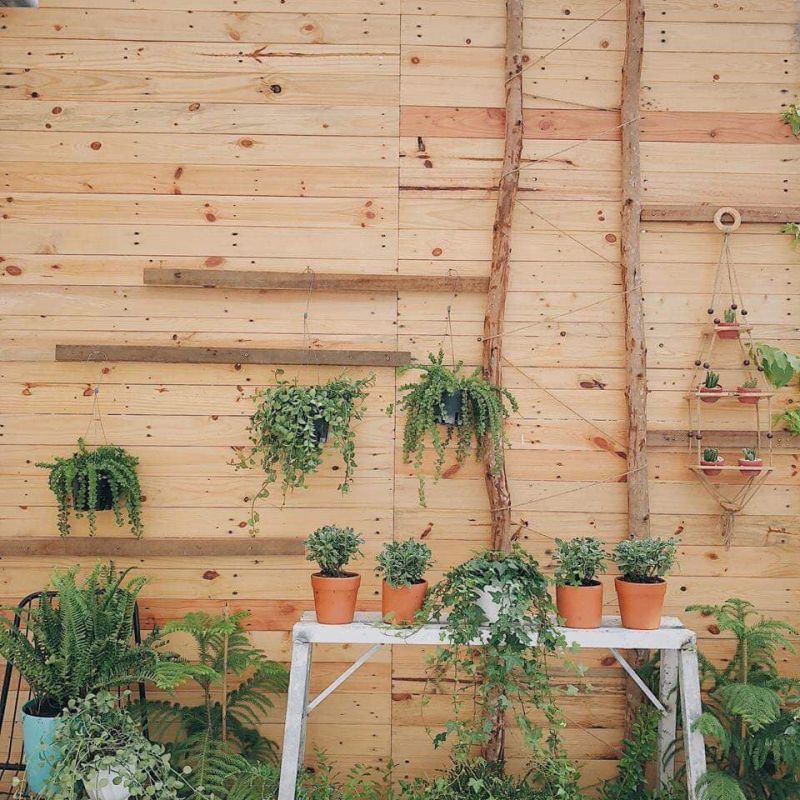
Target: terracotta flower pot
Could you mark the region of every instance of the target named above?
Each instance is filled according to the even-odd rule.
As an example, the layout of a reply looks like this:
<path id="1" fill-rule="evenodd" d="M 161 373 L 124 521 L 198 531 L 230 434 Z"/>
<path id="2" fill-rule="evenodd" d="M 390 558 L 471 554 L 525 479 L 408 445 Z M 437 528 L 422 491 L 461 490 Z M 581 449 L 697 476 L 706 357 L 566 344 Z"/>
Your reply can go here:
<path id="1" fill-rule="evenodd" d="M 597 581 L 591 586 L 556 586 L 556 601 L 559 616 L 563 618 L 565 627 L 584 629 L 596 628 L 600 626 L 602 617 L 603 593 L 602 583 Z"/>
<path id="2" fill-rule="evenodd" d="M 397 624 L 413 624 L 417 612 L 423 607 L 428 587 L 428 582 L 424 580 L 418 583 L 405 586 L 393 587 L 384 580 L 382 586 L 382 614 L 385 622 Z"/>
<path id="3" fill-rule="evenodd" d="M 716 461 L 709 461 L 701 460 L 700 463 L 704 473 L 708 476 L 713 476 L 720 475 L 722 471 L 721 467 L 724 466 L 724 459 L 720 459 Z"/>
<path id="4" fill-rule="evenodd" d="M 758 388 L 751 388 L 739 386 L 737 389 L 738 396 L 737 398 L 739 403 L 755 405 L 761 400 L 761 390 Z"/>
<path id="5" fill-rule="evenodd" d="M 755 468 L 759 469 L 740 469 L 741 474 L 747 477 L 753 477 L 759 474 L 763 465 L 763 459 L 750 460 L 744 459 L 739 459 L 738 462 L 740 468 L 744 467 Z"/>
<path id="6" fill-rule="evenodd" d="M 656 583 L 639 583 L 626 581 L 621 578 L 615 578 L 615 585 L 619 601 L 622 623 L 625 628 L 641 630 L 651 630 L 660 628 L 661 617 L 667 586 L 666 581 L 662 580 Z"/>
<path id="7" fill-rule="evenodd" d="M 701 401 L 705 403 L 715 403 L 719 401 L 723 388 L 722 386 L 718 386 L 711 388 L 704 386 L 700 386 L 699 391 L 701 395 Z"/>
<path id="8" fill-rule="evenodd" d="M 736 322 L 733 323 L 721 322 L 716 325 L 717 336 L 721 339 L 728 340 L 738 339 L 740 335 L 740 323 Z"/>
<path id="9" fill-rule="evenodd" d="M 347 624 L 353 621 L 358 592 L 361 582 L 361 576 L 357 574 L 348 574 L 344 577 L 326 577 L 317 573 L 311 576 L 315 607 L 318 622 L 325 624 Z"/>

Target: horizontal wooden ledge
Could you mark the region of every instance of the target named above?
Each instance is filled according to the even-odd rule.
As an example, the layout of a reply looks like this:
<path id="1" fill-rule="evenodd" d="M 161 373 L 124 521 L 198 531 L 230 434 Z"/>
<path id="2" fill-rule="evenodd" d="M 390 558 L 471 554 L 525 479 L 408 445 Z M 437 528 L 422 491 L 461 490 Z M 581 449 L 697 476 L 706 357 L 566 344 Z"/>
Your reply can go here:
<path id="1" fill-rule="evenodd" d="M 0 557 L 39 556 L 103 557 L 188 557 L 243 556 L 291 556 L 304 554 L 304 546 L 301 538 L 246 538 L 228 539 L 222 538 L 170 539 L 91 537 L 35 537 L 26 539 L 0 540 Z"/>
<path id="2" fill-rule="evenodd" d="M 717 204 L 702 203 L 685 205 L 661 205 L 643 204 L 641 218 L 642 222 L 669 222 L 713 222 L 714 216 L 721 206 Z M 800 206 L 741 206 L 735 205 L 744 223 L 787 223 L 800 221 Z"/>
<path id="3" fill-rule="evenodd" d="M 737 449 L 749 446 L 757 436 L 757 432 L 753 430 L 715 430 L 703 429 L 703 444 L 721 449 Z M 677 447 L 686 448 L 688 443 L 696 446 L 696 441 L 687 430 L 648 430 L 647 435 L 647 446 L 655 448 L 662 447 L 668 447 L 673 449 Z M 774 449 L 800 450 L 800 437 L 791 435 L 788 431 L 776 430 L 773 434 L 772 445 Z M 767 448 L 766 431 L 762 431 L 761 435 L 764 440 L 763 448 Z"/>
<path id="4" fill-rule="evenodd" d="M 185 269 L 144 268 L 144 285 L 159 286 L 176 286 L 210 288 L 265 289 L 281 290 L 292 289 L 308 289 L 347 292 L 365 292 L 428 291 L 485 293 L 488 289 L 489 277 L 438 276 L 405 274 L 363 274 L 353 273 L 323 274 L 307 272 Z"/>
<path id="5" fill-rule="evenodd" d="M 396 367 L 408 364 L 411 360 L 411 353 L 407 351 L 379 350 L 311 350 L 307 348 L 247 348 L 117 345 L 104 344 L 84 345 L 56 344 L 54 359 L 58 362 L 78 362 L 103 360 L 121 362 L 180 363 L 223 363 L 269 365 L 352 366 Z"/>

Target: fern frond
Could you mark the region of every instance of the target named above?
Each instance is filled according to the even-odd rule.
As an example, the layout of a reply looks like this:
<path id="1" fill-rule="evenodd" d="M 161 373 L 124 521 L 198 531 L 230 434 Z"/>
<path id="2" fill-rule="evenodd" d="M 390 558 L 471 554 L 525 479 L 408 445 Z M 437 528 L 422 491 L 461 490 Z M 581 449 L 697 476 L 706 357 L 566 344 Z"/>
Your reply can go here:
<path id="1" fill-rule="evenodd" d="M 725 772 L 710 770 L 703 775 L 698 782 L 697 787 L 698 791 L 702 791 L 702 797 L 706 800 L 748 800 L 738 780 Z"/>
<path id="2" fill-rule="evenodd" d="M 716 693 L 720 698 L 724 708 L 728 714 L 741 717 L 754 732 L 775 721 L 779 717 L 781 703 L 780 698 L 775 692 L 767 688 L 748 684 L 731 683 L 720 688 Z"/>

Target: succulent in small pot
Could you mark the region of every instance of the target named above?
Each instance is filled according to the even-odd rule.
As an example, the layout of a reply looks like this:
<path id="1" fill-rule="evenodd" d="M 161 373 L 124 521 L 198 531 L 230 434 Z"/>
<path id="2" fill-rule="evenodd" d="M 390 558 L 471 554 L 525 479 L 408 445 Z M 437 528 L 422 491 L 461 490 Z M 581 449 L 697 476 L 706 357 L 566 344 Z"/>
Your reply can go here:
<path id="1" fill-rule="evenodd" d="M 715 324 L 717 336 L 721 339 L 726 340 L 738 339 L 740 335 L 740 324 L 737 318 L 736 311 L 733 307 L 725 310 L 723 320 L 716 322 Z"/>
<path id="2" fill-rule="evenodd" d="M 704 448 L 700 465 L 705 475 L 710 476 L 716 476 L 721 474 L 724 463 L 724 458 L 720 456 L 719 452 L 717 448 Z"/>
<path id="3" fill-rule="evenodd" d="M 432 566 L 432 553 L 427 544 L 413 539 L 402 541 L 387 542 L 377 557 L 376 574 L 383 577 L 382 590 L 382 613 L 384 621 L 400 625 L 407 625 L 413 623 L 418 613 L 423 607 L 429 583 L 424 579 L 425 572 Z"/>
<path id="4" fill-rule="evenodd" d="M 747 477 L 753 477 L 759 474 L 763 467 L 763 460 L 758 455 L 756 450 L 752 448 L 744 448 L 741 450 L 743 457 L 738 460 L 741 474 Z"/>
<path id="5" fill-rule="evenodd" d="M 700 385 L 699 390 L 701 397 L 701 401 L 707 403 L 717 403 L 724 388 L 719 383 L 719 374 L 709 370 L 706 374 L 703 384 Z"/>
<path id="6" fill-rule="evenodd" d="M 52 463 L 40 462 L 35 466 L 50 470 L 49 485 L 56 498 L 58 509 L 58 529 L 61 536 L 66 537 L 70 532 L 70 513 L 74 512 L 77 518 L 87 515 L 90 535 L 96 534 L 96 512 L 112 510 L 117 525 L 121 527 L 125 524 L 122 509 L 124 503 L 131 531 L 137 538 L 141 538 L 143 531 L 141 515 L 141 490 L 137 473 L 138 459 L 119 446 L 103 445 L 90 451 L 81 437 L 78 441 L 78 451 L 68 458 L 56 457 Z"/>
<path id="7" fill-rule="evenodd" d="M 577 537 L 570 540 L 555 539 L 556 547 L 553 557 L 557 565 L 554 577 L 556 588 L 556 600 L 559 616 L 564 620 L 565 627 L 586 629 L 599 627 L 602 619 L 603 586 L 596 576 L 605 569 L 606 554 L 600 541 L 594 537 Z"/>
<path id="8" fill-rule="evenodd" d="M 628 538 L 617 545 L 612 556 L 621 574 L 615 581 L 623 627 L 647 631 L 659 628 L 667 585 L 664 577 L 671 569 L 675 562 L 679 540 L 675 538 Z"/>
<path id="9" fill-rule="evenodd" d="M 758 378 L 750 378 L 737 387 L 737 398 L 739 403 L 753 405 L 757 404 L 761 399 L 762 392 L 758 385 Z"/>
<path id="10" fill-rule="evenodd" d="M 352 527 L 343 528 L 333 525 L 327 525 L 317 529 L 306 539 L 307 560 L 316 562 L 320 568 L 319 572 L 312 575 L 311 580 L 317 619 L 322 624 L 347 624 L 353 621 L 361 578 L 359 574 L 345 571 L 344 567 L 356 556 L 364 556 L 360 548 L 364 543 L 364 538 L 356 534 Z"/>

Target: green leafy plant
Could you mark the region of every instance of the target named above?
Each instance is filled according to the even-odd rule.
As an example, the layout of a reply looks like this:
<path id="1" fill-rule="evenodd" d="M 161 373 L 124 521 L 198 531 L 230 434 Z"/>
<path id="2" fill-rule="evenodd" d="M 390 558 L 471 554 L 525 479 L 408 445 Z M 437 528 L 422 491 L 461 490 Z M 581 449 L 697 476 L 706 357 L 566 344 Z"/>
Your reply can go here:
<path id="1" fill-rule="evenodd" d="M 737 317 L 736 312 L 733 308 L 725 309 L 723 316 L 725 323 L 730 324 L 735 324 L 737 321 Z"/>
<path id="2" fill-rule="evenodd" d="M 781 349 L 759 342 L 752 349 L 751 356 L 762 371 L 769 382 L 775 387 L 780 388 L 789 384 L 796 374 L 800 373 L 800 357 L 791 354 Z"/>
<path id="3" fill-rule="evenodd" d="M 800 137 L 800 111 L 795 104 L 790 104 L 788 108 L 781 113 L 781 118 L 783 122 L 790 126 L 791 131 L 794 136 Z"/>
<path id="4" fill-rule="evenodd" d="M 451 369 L 444 365 L 444 354 L 441 349 L 437 355 L 429 354 L 429 363 L 400 368 L 401 374 L 411 369 L 422 371 L 421 381 L 402 385 L 399 391 L 404 393 L 399 406 L 406 414 L 403 442 L 404 463 L 413 463 L 418 478 L 420 504 L 425 506 L 425 479 L 422 468 L 426 448 L 430 443 L 435 453 L 434 480 L 439 481 L 446 456 L 446 448 L 456 434 L 455 462 L 462 465 L 474 444 L 476 458 L 481 458 L 490 441 L 495 455 L 492 471 L 497 475 L 502 467 L 504 438 L 503 421 L 519 406 L 509 390 L 488 383 L 477 368 L 470 376 L 463 375 L 461 361 Z M 461 425 L 447 425 L 443 433 L 440 422 L 445 413 L 444 398 L 460 391 L 461 403 Z"/>
<path id="5" fill-rule="evenodd" d="M 616 545 L 612 557 L 619 569 L 623 580 L 638 583 L 653 583 L 660 582 L 671 569 L 675 562 L 679 543 L 678 538 L 667 538 L 649 537 L 636 539 L 632 538 L 621 541 Z"/>
<path id="6" fill-rule="evenodd" d="M 251 500 L 250 532 L 254 534 L 260 518 L 255 507 L 258 501 L 269 497 L 271 485 L 278 480 L 278 467 L 281 473 L 281 487 L 284 497 L 290 490 L 306 486 L 307 476 L 316 472 L 321 463 L 326 431 L 334 448 L 339 452 L 344 463 L 344 474 L 338 488 L 344 494 L 349 491 L 355 468 L 355 436 L 350 423 L 362 419 L 367 390 L 374 382 L 374 374 L 362 379 L 352 379 L 342 375 L 322 385 L 303 386 L 294 381 L 278 379 L 276 387 L 266 387 L 255 395 L 256 410 L 250 418 L 249 431 L 252 447 L 239 453 L 235 467 L 242 469 L 259 466 L 265 474 L 261 487 Z"/>
<path id="7" fill-rule="evenodd" d="M 705 448 L 703 451 L 703 461 L 711 463 L 714 463 L 721 460 L 719 456 L 719 452 L 717 448 Z"/>
<path id="8" fill-rule="evenodd" d="M 528 776 L 517 778 L 506 775 L 503 764 L 499 762 L 491 762 L 481 759 L 454 762 L 446 773 L 430 779 L 424 778 L 401 782 L 401 800 L 545 800 L 545 797 L 539 789 L 532 785 Z"/>
<path id="9" fill-rule="evenodd" d="M 457 761 L 465 761 L 473 747 L 486 749 L 498 733 L 500 721 L 506 712 L 512 713 L 532 754 L 530 778 L 546 795 L 571 800 L 579 797 L 577 770 L 563 752 L 559 732 L 564 725 L 548 674 L 548 659 L 565 647 L 565 639 L 555 624 L 556 611 L 548 590 L 548 581 L 531 555 L 515 545 L 511 552 L 487 550 L 451 569 L 433 589 L 427 610 L 434 619 L 446 619 L 448 646 L 440 648 L 430 662 L 431 681 L 447 674 L 452 680 L 453 713 L 444 730 L 434 737 L 434 746 L 440 746 L 451 736 L 455 738 L 454 754 Z M 486 629 L 487 618 L 477 601 L 486 589 L 499 606 L 498 618 Z M 545 729 L 533 724 L 530 713 L 531 708 L 541 709 L 546 721 Z M 461 713 L 465 697 L 472 703 L 472 715 Z M 476 649 L 469 645 L 482 636 L 485 645 Z M 531 644 L 531 633 L 536 633 L 537 644 Z"/>
<path id="10" fill-rule="evenodd" d="M 606 565 L 605 561 L 606 555 L 601 542 L 596 537 L 577 537 L 570 540 L 555 539 L 556 548 L 553 557 L 557 565 L 554 577 L 556 584 L 564 586 L 591 586 L 597 584 L 596 575 L 605 570 Z"/>
<path id="11" fill-rule="evenodd" d="M 791 638 L 800 635 L 800 631 L 783 621 L 768 619 L 758 614 L 751 603 L 734 597 L 721 605 L 695 605 L 686 609 L 714 617 L 720 631 L 733 633 L 736 644 L 735 651 L 726 664 L 718 666 L 700 652 L 700 662 L 706 697 L 703 714 L 696 720 L 695 729 L 703 732 L 711 767 L 698 784 L 706 800 L 792 800 L 800 796 L 800 712 L 796 706 L 800 694 L 800 679 L 782 676 L 777 669 L 777 654 L 782 648 L 794 654 L 795 648 Z"/>
<path id="12" fill-rule="evenodd" d="M 14 627 L 10 619 L 0 616 L 0 655 L 15 666 L 29 685 L 39 716 L 57 715 L 72 699 L 80 699 L 100 690 L 124 686 L 141 681 L 150 681 L 165 689 L 172 689 L 190 676 L 192 668 L 162 649 L 164 642 L 159 631 L 154 631 L 140 644 L 133 643 L 133 616 L 136 599 L 148 580 L 142 576 L 124 583 L 130 571 L 117 572 L 112 565 L 97 564 L 81 584 L 77 582 L 78 567 L 52 573 L 51 584 L 57 595 L 56 602 L 43 592 L 38 605 L 16 611 L 27 622 L 27 626 Z"/>
<path id="13" fill-rule="evenodd" d="M 364 538 L 356 534 L 352 527 L 341 528 L 333 524 L 316 529 L 306 540 L 307 555 L 306 560 L 316 562 L 320 568 L 320 574 L 325 577 L 346 577 L 348 573 L 344 572 L 343 568 L 356 556 L 364 556 L 360 548 L 365 542 Z"/>
<path id="14" fill-rule="evenodd" d="M 793 246 L 798 247 L 800 244 L 800 223 L 793 222 L 791 223 L 787 223 L 781 228 L 781 232 L 793 236 Z M 799 115 L 797 119 L 800 119 Z"/>
<path id="15" fill-rule="evenodd" d="M 776 422 L 782 423 L 784 429 L 795 436 L 800 435 L 800 407 L 794 407 L 796 408 L 789 409 L 776 416 Z"/>
<path id="16" fill-rule="evenodd" d="M 261 772 L 261 763 L 275 761 L 277 746 L 258 730 L 264 717 L 274 705 L 272 695 L 285 690 L 288 683 L 286 671 L 282 665 L 270 660 L 252 644 L 244 625 L 248 611 L 225 615 L 211 615 L 199 612 L 189 613 L 181 620 L 168 623 L 164 629 L 165 634 L 188 634 L 195 644 L 197 667 L 192 677 L 202 694 L 202 702 L 192 706 L 164 701 L 148 701 L 140 710 L 145 713 L 149 729 L 156 738 L 164 742 L 177 765 L 191 767 L 191 783 L 195 790 L 227 799 L 231 784 L 251 770 L 243 762 L 253 765 Z"/>
<path id="17" fill-rule="evenodd" d="M 84 784 L 101 791 L 112 786 L 121 786 L 127 789 L 132 797 L 146 797 L 161 800 L 176 800 L 186 784 L 183 776 L 172 768 L 170 757 L 161 745 L 149 741 L 143 734 L 138 724 L 117 702 L 117 698 L 106 692 L 89 694 L 83 699 L 70 701 L 56 730 L 54 743 L 58 756 L 43 795 L 49 800 L 80 800 L 85 797 Z"/>
<path id="18" fill-rule="evenodd" d="M 749 461 L 754 461 L 758 460 L 758 455 L 756 450 L 752 448 L 742 448 L 741 452 L 744 460 Z"/>
<path id="19" fill-rule="evenodd" d="M 704 381 L 704 386 L 709 389 L 715 388 L 719 386 L 719 382 L 720 376 L 718 373 L 711 371 L 707 371 Z"/>
<path id="20" fill-rule="evenodd" d="M 395 587 L 408 586 L 422 582 L 426 571 L 432 566 L 432 554 L 428 545 L 423 542 L 412 539 L 401 541 L 386 542 L 376 559 L 377 565 L 375 570 L 376 574 L 383 577 L 389 585 Z"/>
<path id="21" fill-rule="evenodd" d="M 136 470 L 139 460 L 120 447 L 105 445 L 89 451 L 81 437 L 78 441 L 78 451 L 69 458 L 56 457 L 52 463 L 40 462 L 35 466 L 50 470 L 49 485 L 56 498 L 58 507 L 58 528 L 60 535 L 66 537 L 70 532 L 70 512 L 74 513 L 77 518 L 88 516 L 90 535 L 96 534 L 96 510 L 113 510 L 116 524 L 121 527 L 125 524 L 121 506 L 125 505 L 128 521 L 132 532 L 137 538 L 141 538 L 143 531 L 141 515 L 141 490 Z"/>

